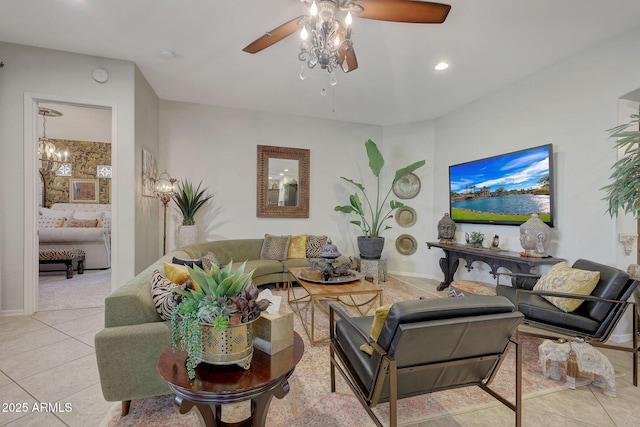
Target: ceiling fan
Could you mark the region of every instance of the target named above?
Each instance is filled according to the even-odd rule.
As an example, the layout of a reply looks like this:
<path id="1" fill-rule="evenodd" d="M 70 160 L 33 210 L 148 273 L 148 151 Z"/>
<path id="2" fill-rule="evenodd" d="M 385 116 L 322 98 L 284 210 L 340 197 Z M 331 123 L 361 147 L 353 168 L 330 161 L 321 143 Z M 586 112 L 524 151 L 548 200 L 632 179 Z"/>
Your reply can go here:
<path id="1" fill-rule="evenodd" d="M 331 75 L 330 83 L 335 86 L 335 69 L 340 68 L 346 73 L 357 69 L 358 65 L 351 37 L 351 26 L 353 17 L 375 20 L 410 23 L 443 23 L 452 6 L 438 3 L 409 0 L 299 0 L 310 7 L 309 15 L 301 15 L 283 24 L 262 36 L 244 48 L 243 51 L 255 54 L 289 36 L 299 29 L 302 40 L 300 52 L 298 56 L 311 69 L 319 64 L 322 69 L 327 69 Z M 304 64 L 300 76 L 303 80 Z M 339 18 L 345 14 L 343 21 Z"/>

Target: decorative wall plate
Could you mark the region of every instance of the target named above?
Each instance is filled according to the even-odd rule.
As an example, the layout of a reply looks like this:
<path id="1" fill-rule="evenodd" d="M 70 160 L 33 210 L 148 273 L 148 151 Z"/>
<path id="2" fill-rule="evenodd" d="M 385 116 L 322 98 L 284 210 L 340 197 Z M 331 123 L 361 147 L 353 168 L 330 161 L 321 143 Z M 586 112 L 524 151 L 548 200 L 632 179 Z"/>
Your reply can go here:
<path id="1" fill-rule="evenodd" d="M 398 197 L 402 199 L 410 199 L 415 197 L 419 193 L 421 188 L 421 184 L 420 180 L 418 176 L 412 173 L 411 173 L 396 181 L 392 188 L 394 193 Z"/>
<path id="2" fill-rule="evenodd" d="M 417 214 L 413 208 L 408 207 L 404 207 L 400 208 L 396 211 L 395 217 L 398 224 L 403 227 L 408 227 L 412 226 L 416 223 L 417 219 Z"/>
<path id="3" fill-rule="evenodd" d="M 361 279 L 361 273 L 353 270 L 349 270 L 350 275 L 346 276 L 341 276 L 333 278 L 327 281 L 321 280 L 317 280 L 304 277 L 301 275 L 301 271 L 296 272 L 295 276 L 298 279 L 308 282 L 330 285 L 336 285 L 343 284 L 355 281 Z"/>
<path id="4" fill-rule="evenodd" d="M 417 250 L 418 245 L 416 239 L 412 236 L 408 234 L 401 234 L 396 240 L 395 244 L 396 248 L 400 254 L 405 255 L 410 255 L 414 254 Z"/>

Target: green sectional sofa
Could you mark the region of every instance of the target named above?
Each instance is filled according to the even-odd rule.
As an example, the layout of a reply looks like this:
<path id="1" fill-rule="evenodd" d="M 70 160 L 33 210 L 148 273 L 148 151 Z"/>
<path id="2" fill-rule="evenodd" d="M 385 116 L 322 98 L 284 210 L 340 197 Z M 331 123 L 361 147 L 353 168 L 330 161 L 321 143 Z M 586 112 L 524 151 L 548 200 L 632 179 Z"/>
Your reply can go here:
<path id="1" fill-rule="evenodd" d="M 160 354 L 171 342 L 171 330 L 169 321 L 163 321 L 156 311 L 151 292 L 151 278 L 155 269 L 163 271 L 164 262 L 171 262 L 174 256 L 181 259 L 199 259 L 211 251 L 216 254 L 221 264 L 225 265 L 232 260 L 236 266 L 247 260 L 247 271 L 254 269 L 253 281 L 257 286 L 272 283 L 289 282 L 288 268 L 308 266 L 308 259 L 290 259 L 283 261 L 260 259 L 261 250 L 264 239 L 241 239 L 198 243 L 170 252 L 148 267 L 111 294 L 105 300 L 105 328 L 95 336 L 95 349 L 101 384 L 104 397 L 107 401 L 123 401 L 123 413 L 127 413 L 130 400 L 170 393 L 170 389 L 158 373 L 157 364 Z"/>

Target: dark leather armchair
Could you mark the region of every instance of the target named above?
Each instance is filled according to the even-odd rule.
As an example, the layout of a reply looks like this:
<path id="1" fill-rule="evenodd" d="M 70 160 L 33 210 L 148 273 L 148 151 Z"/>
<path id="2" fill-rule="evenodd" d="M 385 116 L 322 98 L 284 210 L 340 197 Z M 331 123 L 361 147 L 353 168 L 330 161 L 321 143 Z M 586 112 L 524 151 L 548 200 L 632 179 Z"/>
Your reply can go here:
<path id="1" fill-rule="evenodd" d="M 504 285 L 497 285 L 497 294 L 506 297 L 516 305 L 516 309 L 524 314 L 524 323 L 539 329 L 564 336 L 582 338 L 594 346 L 630 352 L 633 354 L 633 383 L 637 387 L 638 361 L 638 319 L 637 310 L 633 309 L 633 347 L 615 345 L 610 343 L 605 344 L 629 305 L 635 305 L 628 300 L 639 283 L 630 278 L 628 274 L 616 268 L 579 258 L 571 267 L 579 269 L 600 272 L 600 280 L 589 296 L 532 290 L 536 280 L 530 280 L 531 276 L 527 275 L 527 281 L 519 280 L 522 275 L 512 274 L 512 286 Z M 557 296 L 576 299 L 585 300 L 575 311 L 567 313 L 559 309 L 542 297 L 542 295 Z M 558 336 L 541 333 L 519 331 L 520 334 L 554 339 Z"/>
<path id="2" fill-rule="evenodd" d="M 330 326 L 331 391 L 335 392 L 335 374 L 336 370 L 342 375 L 369 415 L 378 426 L 383 425 L 372 410 L 378 403 L 390 402 L 390 426 L 395 427 L 397 423 L 397 400 L 418 395 L 466 386 L 478 386 L 514 411 L 517 427 L 521 422 L 521 350 L 517 343 L 510 338 L 524 317 L 514 310 L 514 306 L 507 298 L 494 296 L 471 296 L 463 298 L 450 298 L 410 301 L 393 304 L 376 342 L 368 336 L 374 316 L 362 317 L 352 317 L 333 304 L 330 309 Z M 514 404 L 489 387 L 509 347 L 509 343 L 514 343 L 516 350 L 516 398 Z M 372 356 L 364 352 L 359 347 L 366 342 L 373 348 Z"/>

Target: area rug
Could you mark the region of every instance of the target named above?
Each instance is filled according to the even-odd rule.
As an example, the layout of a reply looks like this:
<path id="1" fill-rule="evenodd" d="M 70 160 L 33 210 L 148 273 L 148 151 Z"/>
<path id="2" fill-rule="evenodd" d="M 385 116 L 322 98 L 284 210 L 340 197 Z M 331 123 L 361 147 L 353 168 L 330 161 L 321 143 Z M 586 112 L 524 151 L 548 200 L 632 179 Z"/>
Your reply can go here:
<path id="1" fill-rule="evenodd" d="M 270 427 L 315 426 L 373 426 L 373 423 L 342 378 L 337 374 L 337 393 L 330 393 L 329 362 L 329 351 L 327 343 L 311 347 L 298 316 L 294 316 L 294 328 L 301 336 L 305 345 L 305 353 L 289 381 L 290 393 L 282 399 L 272 399 L 266 424 Z M 398 402 L 399 424 L 405 426 L 412 426 L 425 421 L 501 404 L 476 386 L 403 399 Z M 130 412 L 125 418 L 120 416 L 120 403 L 115 404 L 100 426 L 200 426 L 195 408 L 185 415 L 177 414 L 173 407 L 173 395 L 133 400 Z M 537 347 L 542 340 L 529 337 L 521 337 L 523 348 L 523 397 L 532 397 L 564 389 L 563 383 L 545 378 L 537 364 Z M 388 281 L 382 285 L 385 304 L 420 298 L 437 298 L 437 296 L 391 276 Z M 515 372 L 514 353 L 510 351 L 492 385 L 501 394 L 515 400 Z M 238 422 L 249 415 L 249 402 L 241 404 L 223 406 L 223 421 Z M 316 336 L 321 336 L 328 331 L 328 318 L 316 310 Z M 374 410 L 382 420 L 388 420 L 388 404 L 381 404 Z M 273 291 L 282 296 L 286 302 L 286 291 Z M 295 288 L 295 294 L 302 293 L 300 288 Z M 429 351 L 425 348 L 416 351 Z"/>
<path id="2" fill-rule="evenodd" d="M 47 311 L 99 307 L 104 307 L 104 299 L 111 291 L 111 269 L 105 270 L 87 270 L 82 274 L 74 273 L 72 279 L 66 279 L 66 275 L 64 271 L 56 271 L 40 272 L 39 277 L 38 311 Z"/>

